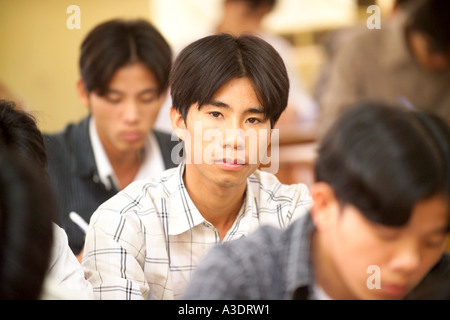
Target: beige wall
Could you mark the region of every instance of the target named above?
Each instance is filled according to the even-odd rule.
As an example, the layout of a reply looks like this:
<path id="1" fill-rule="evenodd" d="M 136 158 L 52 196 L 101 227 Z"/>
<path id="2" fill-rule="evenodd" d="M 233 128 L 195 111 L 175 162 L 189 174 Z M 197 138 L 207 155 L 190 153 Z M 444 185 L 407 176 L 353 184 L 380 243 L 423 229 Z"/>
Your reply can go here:
<path id="1" fill-rule="evenodd" d="M 79 103 L 74 87 L 79 75 L 78 68 L 79 49 L 82 39 L 93 26 L 107 19 L 115 17 L 130 18 L 137 17 L 146 18 L 150 17 L 150 0 L 135 0 L 131 1 L 115 0 L 47 0 L 41 1 L 19 0 L 0 0 L 0 81 L 14 93 L 22 99 L 29 109 L 36 117 L 41 130 L 47 132 L 53 132 L 61 129 L 69 122 L 77 121 L 88 113 L 87 109 Z M 81 29 L 69 30 L 66 25 L 66 21 L 71 15 L 66 12 L 69 5 L 79 5 L 81 12 Z"/>

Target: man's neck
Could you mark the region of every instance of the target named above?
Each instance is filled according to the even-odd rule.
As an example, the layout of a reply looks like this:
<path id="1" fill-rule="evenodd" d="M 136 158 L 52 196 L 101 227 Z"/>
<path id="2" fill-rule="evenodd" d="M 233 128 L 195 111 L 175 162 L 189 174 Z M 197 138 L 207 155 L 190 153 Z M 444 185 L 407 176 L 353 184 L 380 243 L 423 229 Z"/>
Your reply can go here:
<path id="1" fill-rule="evenodd" d="M 323 290 L 323 291 L 329 298 L 338 300 L 345 299 L 354 299 L 354 297 L 350 295 L 345 284 L 340 277 L 329 254 L 327 246 L 320 232 L 315 231 L 311 237 L 311 247 L 312 261 L 316 285 Z"/>
<path id="2" fill-rule="evenodd" d="M 224 238 L 228 231 L 232 226 L 238 215 L 245 199 L 245 195 L 246 183 L 233 187 L 223 187 L 207 182 L 201 184 L 192 180 L 187 176 L 185 171 L 183 178 L 187 191 L 191 199 L 196 207 L 205 219 L 213 225 L 219 232 L 220 239 Z"/>
<path id="3" fill-rule="evenodd" d="M 118 185 L 119 190 L 124 188 L 133 181 L 139 171 L 140 167 L 142 163 L 143 153 L 142 151 L 131 152 L 124 154 L 120 154 L 112 152 L 105 147 L 105 151 L 107 155 L 114 173 L 116 177 Z"/>

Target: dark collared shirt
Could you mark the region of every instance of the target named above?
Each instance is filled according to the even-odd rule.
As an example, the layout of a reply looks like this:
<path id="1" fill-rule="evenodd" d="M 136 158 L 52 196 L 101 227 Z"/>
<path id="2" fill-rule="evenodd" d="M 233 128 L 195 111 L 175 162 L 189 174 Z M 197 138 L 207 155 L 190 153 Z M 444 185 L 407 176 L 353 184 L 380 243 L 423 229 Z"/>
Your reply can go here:
<path id="1" fill-rule="evenodd" d="M 53 134 L 44 134 L 44 139 L 48 156 L 48 171 L 51 184 L 57 199 L 60 211 L 60 217 L 58 224 L 66 231 L 72 251 L 77 254 L 81 251 L 84 244 L 85 234 L 70 220 L 69 213 L 73 211 L 79 214 L 85 221 L 89 222 L 91 215 L 100 205 L 119 192 L 112 182 L 113 187 L 109 188 L 102 183 L 98 170 L 89 134 L 89 127 L 90 115 L 75 124 L 69 124 L 63 131 Z M 177 166 L 171 159 L 171 153 L 177 142 L 171 140 L 171 135 L 160 132 L 153 131 L 158 142 L 166 169 Z"/>
<path id="2" fill-rule="evenodd" d="M 311 236 L 314 230 L 314 225 L 309 214 L 293 222 L 286 230 L 281 230 L 270 227 L 262 227 L 251 236 L 231 242 L 221 244 L 213 248 L 198 267 L 186 289 L 183 298 L 187 300 L 294 300 L 314 299 L 314 278 L 310 252 Z M 450 297 L 449 287 L 440 286 L 439 292 L 435 290 L 437 284 L 448 283 L 450 278 L 450 254 L 445 254 L 440 261 L 417 287 L 406 297 L 412 299 L 443 299 Z"/>

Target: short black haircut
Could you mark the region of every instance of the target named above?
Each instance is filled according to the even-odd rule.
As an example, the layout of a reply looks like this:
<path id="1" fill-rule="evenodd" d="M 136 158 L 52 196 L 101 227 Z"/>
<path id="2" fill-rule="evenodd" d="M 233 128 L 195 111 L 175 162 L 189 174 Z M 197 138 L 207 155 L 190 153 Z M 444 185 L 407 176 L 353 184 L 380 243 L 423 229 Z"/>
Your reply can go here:
<path id="1" fill-rule="evenodd" d="M 154 74 L 159 86 L 158 90 L 159 95 L 166 90 L 168 86 L 168 79 L 172 62 L 172 52 L 168 43 L 156 28 L 146 20 L 128 20 L 114 19 L 105 22 L 97 26 L 91 30 L 82 43 L 79 64 L 82 79 L 88 92 L 95 92 L 101 96 L 105 94 L 112 79 L 116 71 L 120 68 L 132 63 L 138 62 L 142 63 Z"/>
<path id="2" fill-rule="evenodd" d="M 400 108 L 373 101 L 358 102 L 340 117 L 327 133 L 321 142 L 315 167 L 316 181 L 326 182 L 332 187 L 341 205 L 351 204 L 358 208 L 366 218 L 373 222 L 389 226 L 402 226 L 407 223 L 414 205 L 419 201 L 441 193 L 448 202 L 450 195 L 450 128 L 440 117 L 417 112 L 409 112 Z"/>
<path id="3" fill-rule="evenodd" d="M 411 30 L 419 31 L 425 34 L 430 38 L 432 47 L 435 52 L 447 52 L 450 48 L 450 1 L 446 0 L 416 0 L 417 3 L 412 3 L 414 6 L 407 21 L 407 27 Z"/>
<path id="4" fill-rule="evenodd" d="M 192 104 L 197 103 L 199 108 L 210 102 L 214 94 L 225 84 L 232 79 L 245 77 L 249 79 L 262 106 L 264 111 L 265 118 L 270 120 L 272 127 L 287 106 L 289 91 L 289 80 L 284 62 L 276 50 L 269 44 L 257 36 L 245 35 L 237 37 L 227 34 L 220 34 L 206 37 L 196 41 L 187 46 L 178 56 L 174 64 L 170 78 L 170 83 L 173 107 L 186 119 L 188 111 Z"/>
<path id="5" fill-rule="evenodd" d="M 18 155 L 27 160 L 36 162 L 37 165 L 44 170 L 46 170 L 47 164 L 47 155 L 42 134 L 37 125 L 35 118 L 30 114 L 22 110 L 18 109 L 13 101 L 0 100 L 0 141 L 5 146 L 15 151 Z"/>

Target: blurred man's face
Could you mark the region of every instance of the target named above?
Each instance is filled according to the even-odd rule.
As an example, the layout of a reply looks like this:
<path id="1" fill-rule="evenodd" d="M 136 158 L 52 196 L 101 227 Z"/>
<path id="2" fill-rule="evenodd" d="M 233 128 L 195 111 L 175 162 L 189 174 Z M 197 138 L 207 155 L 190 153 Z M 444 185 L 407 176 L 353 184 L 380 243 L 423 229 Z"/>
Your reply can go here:
<path id="1" fill-rule="evenodd" d="M 426 70 L 434 72 L 440 72 L 444 71 L 448 69 L 450 65 L 450 49 L 447 50 L 447 52 L 438 52 L 432 48 L 431 39 L 425 34 L 418 31 L 408 31 L 408 40 L 410 47 L 412 53 L 418 63 L 422 67 Z"/>
<path id="2" fill-rule="evenodd" d="M 392 227 L 379 224 L 370 221 L 353 205 L 335 206 L 335 213 L 329 216 L 329 223 L 327 229 L 322 232 L 327 232 L 325 249 L 329 257 L 329 271 L 330 282 L 337 281 L 334 293 L 352 299 L 400 299 L 404 297 L 415 287 L 438 261 L 444 252 L 449 220 L 449 203 L 440 195 L 419 201 L 413 208 L 410 218 L 406 225 L 399 227 Z M 378 286 L 372 286 L 378 281 Z M 371 274 L 376 270 L 378 274 Z"/>
<path id="3" fill-rule="evenodd" d="M 141 63 L 137 63 L 125 66 L 116 71 L 110 83 L 106 94 L 102 96 L 97 95 L 95 92 L 89 93 L 88 100 L 90 110 L 95 122 L 98 134 L 103 145 L 108 154 L 123 154 L 136 152 L 142 149 L 147 138 L 155 122 L 160 109 L 164 101 L 165 95 L 159 95 L 159 88 L 154 74 Z"/>

